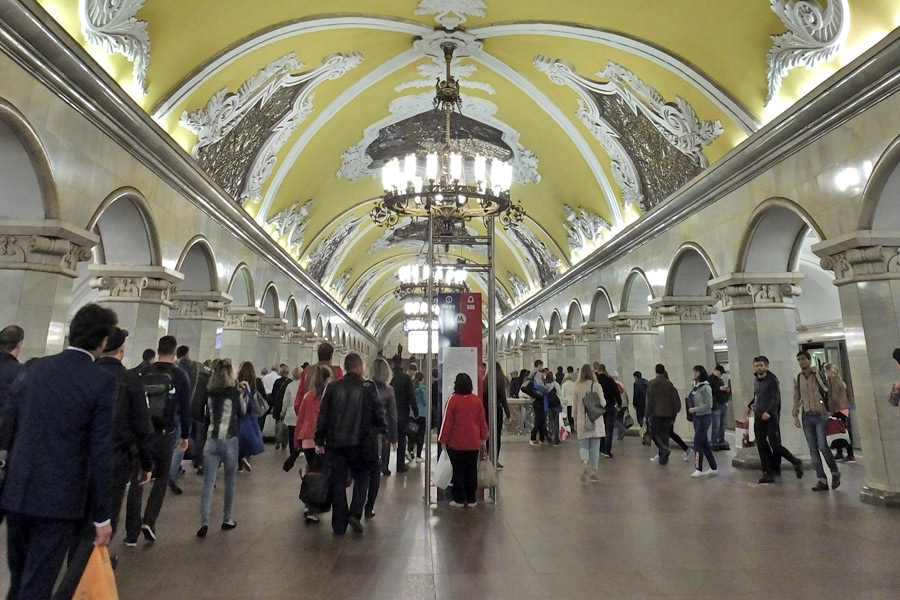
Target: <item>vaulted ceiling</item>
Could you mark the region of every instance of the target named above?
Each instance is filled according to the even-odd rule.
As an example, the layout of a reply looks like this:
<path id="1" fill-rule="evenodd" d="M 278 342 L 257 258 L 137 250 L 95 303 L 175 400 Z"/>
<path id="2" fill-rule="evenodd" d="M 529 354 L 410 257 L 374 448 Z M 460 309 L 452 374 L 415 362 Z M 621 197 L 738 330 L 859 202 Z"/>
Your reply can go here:
<path id="1" fill-rule="evenodd" d="M 404 221 L 394 230 L 375 225 L 367 215 L 383 190 L 372 157 L 390 150 L 394 125 L 430 112 L 435 80 L 442 72 L 440 42 L 450 39 L 458 46 L 452 72 L 461 81 L 464 115 L 487 126 L 512 151 L 515 173 L 512 194 L 529 215 L 519 227 L 499 232 L 496 259 L 500 309 L 503 313 L 565 271 L 724 155 L 900 23 L 897 0 L 806 0 L 683 0 L 677 3 L 654 0 L 361 0 L 234 2 L 207 0 L 41 0 L 42 5 L 207 172 L 335 297 L 376 334 L 396 325 L 400 305 L 392 296 L 397 268 L 423 254 L 423 226 Z M 477 260 L 477 249 L 454 249 L 454 255 Z M 471 232 L 484 232 L 483 224 L 472 222 Z"/>

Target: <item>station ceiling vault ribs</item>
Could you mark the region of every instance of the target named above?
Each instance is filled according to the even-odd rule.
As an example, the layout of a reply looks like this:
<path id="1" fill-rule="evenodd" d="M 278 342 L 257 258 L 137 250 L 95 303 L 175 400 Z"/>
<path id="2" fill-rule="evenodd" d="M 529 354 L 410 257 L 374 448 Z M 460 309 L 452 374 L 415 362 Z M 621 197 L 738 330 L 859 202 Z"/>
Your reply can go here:
<path id="1" fill-rule="evenodd" d="M 429 123 L 436 80 L 443 74 L 442 42 L 456 44 L 451 71 L 461 84 L 463 127 L 507 152 L 514 171 L 512 195 L 528 214 L 524 222 L 497 235 L 498 305 L 501 315 L 593 252 L 900 24 L 900 9 L 895 0 L 686 0 L 660 3 L 656 0 L 362 0 L 234 2 L 207 0 L 39 0 L 41 4 L 200 165 L 339 302 L 376 335 L 396 326 L 403 305 L 392 294 L 399 266 L 416 260 L 425 245 L 425 228 L 406 219 L 389 231 L 372 223 L 367 214 L 382 193 L 379 169 L 394 148 L 404 152 L 412 141 L 391 137 Z M 478 247 L 454 249 L 454 258 L 477 258 Z M 469 278 L 474 291 L 487 289 L 484 277 Z M 467 224 L 471 236 L 485 233 L 482 223 Z"/>

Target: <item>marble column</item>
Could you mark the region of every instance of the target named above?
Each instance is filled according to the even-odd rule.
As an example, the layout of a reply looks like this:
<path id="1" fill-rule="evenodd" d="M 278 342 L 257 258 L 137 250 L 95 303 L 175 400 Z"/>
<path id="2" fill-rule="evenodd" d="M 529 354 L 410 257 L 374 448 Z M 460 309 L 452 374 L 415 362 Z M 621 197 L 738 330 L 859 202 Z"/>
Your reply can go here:
<path id="1" fill-rule="evenodd" d="M 522 368 L 528 369 L 530 373 L 533 369 L 533 366 L 535 358 L 534 354 L 534 350 L 533 346 L 531 342 L 527 342 L 522 344 L 521 348 L 522 356 L 521 355 Z"/>
<path id="2" fill-rule="evenodd" d="M 226 309 L 220 353 L 221 358 L 231 358 L 236 368 L 245 360 L 254 360 L 259 330 L 260 317 L 265 314 L 263 310 L 254 306 L 230 306 Z M 262 367 L 255 364 L 259 373 Z"/>
<path id="3" fill-rule="evenodd" d="M 834 283 L 838 288 L 856 409 L 855 417 L 859 432 L 862 458 L 866 473 L 866 483 L 859 496 L 864 503 L 900 507 L 900 420 L 897 409 L 886 402 L 892 383 L 898 379 L 897 364 L 892 358 L 892 352 L 900 343 L 900 235 L 858 230 L 815 245 L 812 250 L 821 258 L 821 267 L 835 273 Z"/>
<path id="4" fill-rule="evenodd" d="M 694 365 L 703 365 L 710 373 L 715 363 L 713 345 L 712 320 L 711 315 L 716 312 L 716 297 L 663 297 L 650 303 L 654 323 L 657 329 L 660 345 L 660 362 L 666 366 L 671 380 L 684 398 L 692 387 L 692 370 Z M 683 439 L 693 438 L 693 427 L 682 413 L 676 421 L 675 429 Z M 642 373 L 647 379 L 652 379 L 655 375 L 653 368 L 641 369 Z M 622 373 L 623 378 L 632 375 Z"/>
<path id="5" fill-rule="evenodd" d="M 221 344 L 225 318 L 225 309 L 233 302 L 230 295 L 215 291 L 177 291 L 172 294 L 173 310 L 170 316 L 169 333 L 177 338 L 179 345 L 189 346 L 191 357 L 201 362 L 210 358 L 218 358 Z"/>
<path id="6" fill-rule="evenodd" d="M 510 377 L 522 369 L 524 364 L 523 354 L 521 348 L 513 348 L 507 352 L 507 357 L 506 370 Z"/>
<path id="7" fill-rule="evenodd" d="M 565 348 L 565 362 L 564 367 L 572 366 L 576 372 L 583 364 L 591 362 L 588 359 L 587 347 L 583 340 L 582 333 L 580 329 L 563 330 L 563 344 Z"/>
<path id="8" fill-rule="evenodd" d="M 13 323 L 25 329 L 25 338 L 19 361 L 60 352 L 64 347 L 73 282 L 77 275 L 78 262 L 91 261 L 91 248 L 100 240 L 95 234 L 58 220 L 8 221 L 0 225 L 0 328 Z"/>
<path id="9" fill-rule="evenodd" d="M 741 416 L 753 396 L 753 357 L 766 355 L 770 361 L 770 371 L 779 378 L 782 396 L 781 431 L 783 445 L 800 458 L 808 462 L 809 452 L 802 430 L 794 427 L 791 412 L 793 397 L 793 380 L 799 371 L 796 360 L 798 347 L 793 298 L 801 294 L 799 283 L 804 275 L 800 273 L 735 273 L 710 281 L 709 285 L 722 303 L 725 320 L 733 406 L 736 417 Z M 755 448 L 738 448 L 732 463 L 735 467 L 760 468 L 758 453 Z"/>
<path id="10" fill-rule="evenodd" d="M 548 343 L 544 340 L 535 340 L 530 344 L 532 360 L 527 366 L 532 370 L 534 369 L 534 361 L 539 360 L 543 362 L 545 368 L 550 366 L 548 362 Z"/>
<path id="11" fill-rule="evenodd" d="M 100 291 L 95 301 L 114 310 L 118 314 L 119 327 L 128 330 L 130 334 L 126 340 L 124 364 L 134 367 L 141 362 L 141 353 L 148 348 L 157 349 L 159 339 L 168 333 L 170 309 L 173 305 L 170 290 L 184 279 L 182 274 L 166 267 L 133 265 L 95 265 L 89 265 L 89 272 L 92 276 L 89 286 Z"/>
<path id="12" fill-rule="evenodd" d="M 562 335 L 558 335 L 547 337 L 547 358 L 545 366 L 549 368 L 555 374 L 558 366 L 563 366 L 564 371 L 566 364 L 566 353 Z"/>
<path id="13" fill-rule="evenodd" d="M 304 332 L 300 344 L 300 349 L 298 357 L 299 362 L 298 365 L 302 365 L 305 361 L 313 365 L 317 360 L 317 354 L 318 340 L 315 335 L 310 332 Z"/>
<path id="14" fill-rule="evenodd" d="M 287 321 L 279 317 L 261 317 L 259 324 L 259 332 L 257 337 L 256 352 L 256 365 L 258 370 L 267 367 L 277 366 L 284 361 L 280 354 Z"/>
<path id="15" fill-rule="evenodd" d="M 608 372 L 615 370 L 619 371 L 620 379 L 624 382 L 628 382 L 631 374 L 635 369 L 644 372 L 651 372 L 658 361 L 659 355 L 659 338 L 653 326 L 651 313 L 620 312 L 609 316 L 615 330 L 617 366 L 613 367 L 606 363 Z"/>
<path id="16" fill-rule="evenodd" d="M 583 332 L 582 337 L 585 343 L 587 363 L 591 364 L 598 362 L 605 364 L 609 370 L 616 370 L 618 365 L 616 340 L 613 327 L 596 323 L 587 323 L 582 326 L 581 331 Z"/>
<path id="17" fill-rule="evenodd" d="M 280 353 L 281 361 L 288 365 L 291 370 L 304 362 L 301 358 L 304 348 L 305 334 L 301 327 L 289 326 L 285 328 L 284 336 L 281 341 L 281 348 Z"/>

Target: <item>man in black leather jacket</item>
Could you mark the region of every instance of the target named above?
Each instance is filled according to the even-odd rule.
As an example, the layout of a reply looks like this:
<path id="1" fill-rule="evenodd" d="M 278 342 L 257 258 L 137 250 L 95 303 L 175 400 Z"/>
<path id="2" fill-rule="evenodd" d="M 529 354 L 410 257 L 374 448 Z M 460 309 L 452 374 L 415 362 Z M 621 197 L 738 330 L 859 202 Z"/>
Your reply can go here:
<path id="1" fill-rule="evenodd" d="M 378 461 L 378 445 L 377 434 L 387 431 L 384 410 L 378 399 L 374 383 L 363 378 L 363 364 L 361 356 L 353 352 L 344 359 L 345 377 L 328 384 L 322 398 L 315 435 L 316 453 L 325 453 L 331 468 L 332 504 L 332 527 L 335 535 L 344 535 L 348 525 L 357 533 L 363 533 L 361 521 L 368 488 L 368 481 L 371 464 Z M 354 485 L 351 503 L 348 510 L 346 498 L 346 483 L 349 470 Z M 365 443 L 372 440 L 374 435 L 375 445 Z"/>
<path id="2" fill-rule="evenodd" d="M 406 430 L 411 411 L 415 418 L 419 417 L 412 379 L 402 368 L 402 359 L 399 354 L 392 358 L 393 368 L 393 377 L 389 385 L 394 389 L 397 409 L 398 449 L 396 453 L 396 472 L 401 473 L 406 472 L 409 468 L 405 463 L 406 458 L 405 454 L 408 444 Z"/>

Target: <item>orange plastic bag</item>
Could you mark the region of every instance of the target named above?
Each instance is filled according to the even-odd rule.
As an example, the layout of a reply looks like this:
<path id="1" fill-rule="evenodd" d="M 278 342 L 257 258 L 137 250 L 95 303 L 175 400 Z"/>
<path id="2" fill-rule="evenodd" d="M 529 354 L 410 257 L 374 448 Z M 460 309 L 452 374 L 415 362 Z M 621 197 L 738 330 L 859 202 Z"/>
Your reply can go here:
<path id="1" fill-rule="evenodd" d="M 119 600 L 113 571 L 107 547 L 95 547 L 74 594 L 73 600 Z"/>

